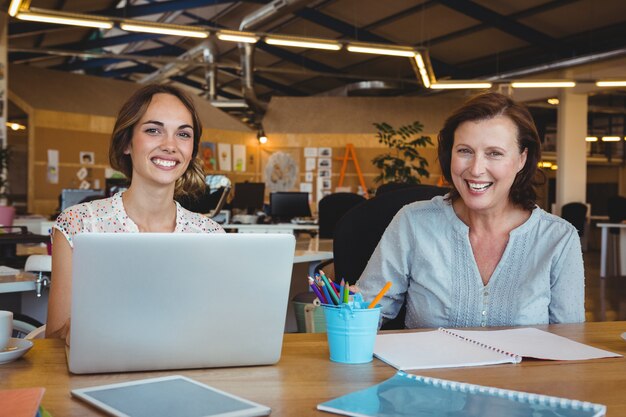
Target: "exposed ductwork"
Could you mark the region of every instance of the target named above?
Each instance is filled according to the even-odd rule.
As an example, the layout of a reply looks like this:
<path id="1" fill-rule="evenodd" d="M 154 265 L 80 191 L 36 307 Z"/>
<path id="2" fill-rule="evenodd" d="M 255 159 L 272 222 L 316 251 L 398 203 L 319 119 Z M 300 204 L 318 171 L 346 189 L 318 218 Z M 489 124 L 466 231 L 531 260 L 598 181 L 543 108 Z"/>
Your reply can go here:
<path id="1" fill-rule="evenodd" d="M 173 63 L 170 63 L 163 66 L 156 71 L 141 78 L 137 82 L 141 84 L 156 83 L 161 81 L 181 71 L 183 67 L 178 61 Z M 190 49 L 176 58 L 178 60 L 184 60 L 190 63 L 199 56 L 203 54 L 205 49 L 211 49 L 211 40 L 206 40 Z M 212 47 L 215 48 L 214 44 Z"/>
<path id="2" fill-rule="evenodd" d="M 572 58 L 522 69 L 499 74 L 495 76 L 486 78 L 486 80 L 492 81 L 505 80 L 510 79 L 556 70 L 574 67 L 592 63 L 604 60 L 618 58 L 626 55 L 626 48 L 621 48 L 615 50 Z"/>
<path id="3" fill-rule="evenodd" d="M 205 77 L 207 88 L 207 98 L 211 101 L 217 100 L 217 69 L 215 65 L 211 65 L 205 68 Z M 210 41 L 202 51 L 203 55 L 203 59 L 205 63 L 210 64 L 215 64 L 216 58 L 216 52 L 217 48 L 214 41 Z"/>
<path id="4" fill-rule="evenodd" d="M 312 0 L 275 0 L 258 9 L 254 12 L 244 17 L 241 22 L 239 28 L 240 31 L 250 31 L 255 29 L 262 25 L 267 23 L 308 4 Z M 257 98 L 254 88 L 254 45 L 247 43 L 240 43 L 239 45 L 241 64 L 241 77 L 242 91 L 244 99 L 257 116 L 264 115 L 268 104 Z"/>

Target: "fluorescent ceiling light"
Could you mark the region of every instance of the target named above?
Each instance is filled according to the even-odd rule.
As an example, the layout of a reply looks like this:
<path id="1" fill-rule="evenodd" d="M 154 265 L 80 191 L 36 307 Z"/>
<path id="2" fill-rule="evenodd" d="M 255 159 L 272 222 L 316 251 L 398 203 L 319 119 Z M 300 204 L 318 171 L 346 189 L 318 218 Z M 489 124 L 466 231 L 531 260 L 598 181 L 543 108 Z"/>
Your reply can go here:
<path id="1" fill-rule="evenodd" d="M 22 2 L 22 0 L 12 0 L 9 7 L 8 12 L 9 15 L 13 17 L 15 17 L 18 12 Z"/>
<path id="2" fill-rule="evenodd" d="M 161 25 L 153 24 L 138 24 L 134 23 L 121 23 L 120 28 L 126 31 L 150 33 L 187 37 L 204 38 L 208 38 L 208 33 L 203 30 L 194 30 L 187 26 L 171 25 L 159 24 Z"/>
<path id="3" fill-rule="evenodd" d="M 424 87 L 429 88 L 431 87 L 430 76 L 429 78 L 428 72 L 421 53 L 417 52 L 414 58 L 418 67 L 418 68 L 422 82 L 424 86 Z"/>
<path id="4" fill-rule="evenodd" d="M 550 98 L 546 100 L 548 101 L 547 102 L 552 105 L 558 105 L 560 102 L 558 98 Z"/>
<path id="5" fill-rule="evenodd" d="M 596 81 L 596 86 L 601 87 L 626 87 L 626 81 L 598 81 L 597 83 Z"/>
<path id="6" fill-rule="evenodd" d="M 456 82 L 441 82 L 433 83 L 430 88 L 435 89 L 486 89 L 491 88 L 492 84 L 488 82 L 483 82 L 460 81 Z"/>
<path id="7" fill-rule="evenodd" d="M 553 87 L 568 88 L 575 87 L 576 83 L 572 81 L 527 81 L 529 82 L 523 81 L 525 82 L 512 82 L 510 87 L 517 88 L 544 88 Z"/>
<path id="8" fill-rule="evenodd" d="M 586 142 L 596 142 L 598 141 L 598 137 L 592 136 L 587 136 L 585 139 Z"/>
<path id="9" fill-rule="evenodd" d="M 247 108 L 248 104 L 243 100 L 213 100 L 209 102 L 212 106 L 220 108 Z"/>
<path id="10" fill-rule="evenodd" d="M 75 26 L 99 28 L 104 29 L 111 29 L 113 26 L 113 22 L 104 19 L 84 18 L 81 16 L 69 14 L 43 13 L 29 11 L 27 12 L 19 12 L 16 17 L 21 20 L 58 24 L 62 24 Z"/>
<path id="11" fill-rule="evenodd" d="M 362 44 L 349 44 L 346 49 L 351 52 L 364 53 L 382 55 L 398 56 L 414 58 L 416 54 L 416 51 L 410 48 L 390 48 L 379 46 L 374 46 Z"/>
<path id="12" fill-rule="evenodd" d="M 245 43 L 256 43 L 259 38 L 254 33 L 233 31 L 219 31 L 216 36 L 221 40 L 226 41 Z"/>
<path id="13" fill-rule="evenodd" d="M 311 39 L 292 37 L 286 37 L 271 35 L 265 37 L 265 43 L 272 45 L 277 45 L 286 46 L 307 48 L 329 50 L 340 50 L 342 46 L 341 43 L 335 41 L 309 38 Z"/>
<path id="14" fill-rule="evenodd" d="M 618 136 L 604 136 L 603 138 L 602 136 L 602 141 L 605 142 L 617 142 L 621 140 L 622 139 Z"/>

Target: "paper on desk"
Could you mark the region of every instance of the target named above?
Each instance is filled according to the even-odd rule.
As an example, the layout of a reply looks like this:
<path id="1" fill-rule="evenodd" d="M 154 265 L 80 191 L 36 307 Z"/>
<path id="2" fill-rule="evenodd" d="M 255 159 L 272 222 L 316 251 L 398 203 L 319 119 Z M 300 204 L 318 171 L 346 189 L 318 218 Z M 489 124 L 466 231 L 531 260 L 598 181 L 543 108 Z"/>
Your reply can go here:
<path id="1" fill-rule="evenodd" d="M 518 328 L 507 330 L 494 330 L 480 331 L 449 329 L 441 329 L 433 331 L 404 333 L 382 334 L 376 337 L 374 355 L 383 361 L 398 369 L 403 370 L 475 366 L 508 363 L 518 363 L 525 357 L 549 360 L 582 360 L 623 356 L 618 354 L 590 346 L 547 332 L 533 328 Z"/>
<path id="2" fill-rule="evenodd" d="M 0 276 L 15 275 L 20 273 L 21 271 L 18 269 L 13 268 L 5 266 L 0 266 Z"/>
<path id="3" fill-rule="evenodd" d="M 622 355 L 583 344 L 564 337 L 534 328 L 517 328 L 517 329 L 482 331 L 460 330 L 455 329 L 449 331 L 480 343 L 508 352 L 512 352 L 523 357 L 528 357 L 549 360 L 584 360 L 611 357 L 621 357 Z"/>

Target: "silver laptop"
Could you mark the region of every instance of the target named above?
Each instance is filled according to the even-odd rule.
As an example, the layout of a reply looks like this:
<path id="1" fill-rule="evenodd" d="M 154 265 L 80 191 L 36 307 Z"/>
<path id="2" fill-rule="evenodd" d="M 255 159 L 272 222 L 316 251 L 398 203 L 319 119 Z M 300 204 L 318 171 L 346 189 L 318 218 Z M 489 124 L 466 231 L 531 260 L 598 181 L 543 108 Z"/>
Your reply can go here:
<path id="1" fill-rule="evenodd" d="M 68 359 L 69 370 L 73 373 L 94 373 L 275 364 L 280 358 L 295 246 L 295 236 L 287 234 L 251 234 L 91 233 L 76 235 L 74 242 L 70 344 Z"/>

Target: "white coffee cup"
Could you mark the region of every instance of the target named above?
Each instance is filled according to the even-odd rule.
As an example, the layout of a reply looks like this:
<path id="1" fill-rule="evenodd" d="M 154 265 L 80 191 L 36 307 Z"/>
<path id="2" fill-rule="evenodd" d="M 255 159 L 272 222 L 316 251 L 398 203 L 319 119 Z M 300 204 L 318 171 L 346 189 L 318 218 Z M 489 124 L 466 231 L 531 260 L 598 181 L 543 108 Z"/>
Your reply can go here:
<path id="1" fill-rule="evenodd" d="M 0 352 L 6 349 L 12 336 L 13 324 L 13 313 L 10 311 L 0 311 Z"/>

